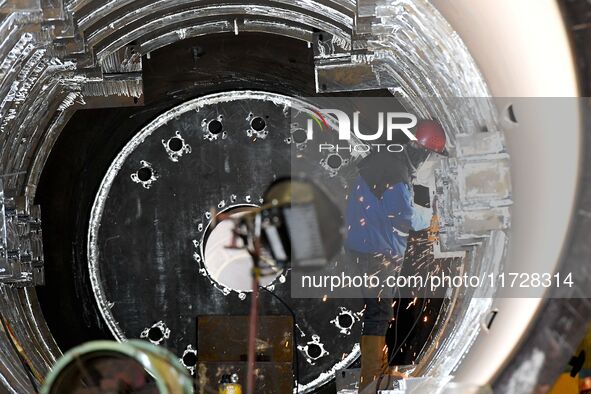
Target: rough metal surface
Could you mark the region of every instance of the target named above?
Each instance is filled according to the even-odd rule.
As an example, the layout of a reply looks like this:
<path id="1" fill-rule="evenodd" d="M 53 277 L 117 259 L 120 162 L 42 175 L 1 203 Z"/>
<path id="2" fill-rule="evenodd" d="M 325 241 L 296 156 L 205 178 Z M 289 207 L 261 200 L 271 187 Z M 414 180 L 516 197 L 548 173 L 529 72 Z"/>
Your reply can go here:
<path id="1" fill-rule="evenodd" d="M 439 117 L 449 129 L 468 134 L 484 125 L 495 124 L 487 107 L 470 108 L 471 117 L 447 100 L 426 104 L 418 98 L 422 96 L 452 97 L 462 96 L 483 97 L 489 94 L 469 53 L 447 23 L 426 1 L 398 1 L 386 3 L 371 1 L 268 1 L 220 6 L 208 1 L 163 1 L 131 0 L 106 2 L 90 0 L 7 0 L 0 3 L 0 57 L 2 61 L 0 68 L 0 169 L 2 174 L 16 174 L 5 179 L 6 188 L 33 198 L 45 162 L 62 129 L 77 108 L 141 104 L 144 89 L 141 79 L 142 64 L 139 59 L 157 49 L 183 39 L 215 33 L 239 34 L 245 31 L 256 31 L 288 36 L 314 43 L 314 29 L 326 32 L 331 38 L 329 48 L 337 48 L 334 60 L 327 51 L 317 61 L 318 71 L 328 67 L 333 60 L 359 68 L 361 81 L 371 81 L 370 86 L 388 87 L 422 115 Z M 33 367 L 41 376 L 46 373 L 59 353 L 39 311 L 34 289 L 18 289 L 3 287 L 0 291 L 0 311 L 11 324 Z M 467 348 L 477 333 L 478 322 L 489 306 L 484 298 L 471 300 L 469 295 L 462 295 L 449 309 L 450 324 L 439 335 L 437 355 L 425 360 L 427 373 L 446 374 L 462 357 L 457 345 Z M 7 350 L 0 378 L 10 392 L 29 392 L 31 388 L 16 355 Z M 474 250 L 468 268 L 475 270 L 483 268 L 476 263 L 488 247 L 503 247 L 503 228 L 491 229 L 493 237 Z M 572 251 L 577 255 L 567 256 L 573 264 L 588 255 L 584 240 L 574 239 Z M 584 209 L 575 223 L 583 232 L 588 209 Z M 433 56 L 420 56 L 435 40 L 439 45 Z M 332 88 L 328 83 L 336 78 L 329 75 L 326 80 L 320 80 L 319 90 Z M 368 68 L 376 75 L 388 75 L 389 79 L 366 79 Z M 453 149 L 462 144 L 454 135 L 450 135 Z M 2 336 L 2 349 L 10 349 L 7 337 Z M 466 124 L 465 119 L 477 119 L 476 124 Z M 575 306 L 582 311 L 589 307 L 585 304 Z M 144 323 L 143 329 L 160 319 Z M 457 74 L 467 77 L 458 83 Z M 452 149 L 453 154 L 463 154 Z"/>
<path id="2" fill-rule="evenodd" d="M 139 132 L 123 149 L 111 165 L 98 192 L 90 219 L 89 238 L 89 268 L 93 287 L 101 312 L 113 335 L 119 340 L 141 336 L 149 338 L 149 328 L 159 320 L 166 334 L 154 342 L 166 346 L 181 355 L 188 345 L 195 345 L 196 332 L 195 317 L 200 315 L 231 314 L 247 314 L 250 298 L 247 293 L 229 288 L 214 279 L 204 263 L 204 248 L 212 218 L 211 207 L 220 210 L 262 203 L 261 197 L 271 182 L 291 174 L 291 111 L 304 111 L 305 104 L 285 96 L 257 91 L 237 91 L 206 96 L 183 104 L 163 114 Z M 357 343 L 361 326 L 359 320 L 345 333 L 329 322 L 338 316 L 340 306 L 358 312 L 363 310 L 363 300 L 300 300 L 291 298 L 289 281 L 283 274 L 267 287 L 297 311 L 300 391 L 307 392 L 327 382 L 337 369 L 352 363 L 358 356 Z M 263 291 L 261 301 L 267 314 L 280 312 L 285 308 Z M 310 358 L 304 345 L 316 338 L 327 351 Z M 180 152 L 184 147 L 185 153 L 179 157 L 169 155 L 172 151 Z M 212 122 L 220 122 L 221 128 L 211 128 Z M 169 143 L 176 138 L 177 145 Z"/>
<path id="3" fill-rule="evenodd" d="M 354 26 L 357 4 L 346 1 L 268 1 L 220 6 L 206 1 L 121 1 L 103 2 L 88 0 L 19 1 L 11 0 L 1 4 L 2 72 L 0 79 L 2 144 L 0 150 L 1 174 L 19 174 L 6 179 L 7 188 L 33 197 L 46 159 L 62 128 L 77 108 L 141 104 L 141 86 L 138 82 L 138 55 L 148 55 L 150 51 L 185 38 L 213 33 L 229 32 L 235 34 L 245 31 L 262 31 L 311 41 L 314 29 L 328 32 L 343 49 L 353 48 L 371 52 L 371 56 L 357 58 L 396 76 L 407 97 L 417 97 L 422 94 L 486 96 L 487 92 L 468 53 L 446 23 L 426 1 L 406 2 L 375 7 L 361 5 L 358 26 Z M 35 298 L 21 298 L 17 290 L 3 289 L 7 317 L 17 328 L 27 354 L 31 354 L 34 368 L 44 374 L 59 354 L 35 306 L 28 303 Z M 403 52 L 411 56 L 428 42 L 417 38 L 434 34 L 443 46 L 442 56 L 454 55 L 447 57 L 427 57 L 422 67 L 401 67 L 407 59 L 396 58 Z M 455 73 L 459 64 L 463 73 L 471 76 L 465 85 L 453 84 L 455 90 L 448 91 L 447 75 L 432 75 L 432 64 L 444 62 Z M 389 34 L 401 20 L 413 37 Z M 442 107 L 421 109 L 422 114 L 442 115 Z M 14 363 L 13 368 L 19 371 L 20 365 Z M 407 51 L 397 51 L 401 44 Z M 415 81 L 428 81 L 424 84 L 417 85 Z M 365 40 L 374 35 L 378 40 Z"/>
<path id="4" fill-rule="evenodd" d="M 5 187 L 21 195 L 26 194 L 32 198 L 46 159 L 63 126 L 71 116 L 76 107 L 112 105 L 129 96 L 129 101 L 122 104 L 133 104 L 139 93 L 137 80 L 133 75 L 128 85 L 125 75 L 108 88 L 90 85 L 102 81 L 105 73 L 137 71 L 133 61 L 123 55 L 123 61 L 117 66 L 116 61 L 122 57 L 111 56 L 135 39 L 138 43 L 156 46 L 174 42 L 194 34 L 244 30 L 259 30 L 267 25 L 279 33 L 290 29 L 269 20 L 281 14 L 287 19 L 286 26 L 293 26 L 300 36 L 310 31 L 313 24 L 332 29 L 330 22 L 314 16 L 318 10 L 329 10 L 334 4 L 339 21 L 352 24 L 351 4 L 316 3 L 311 1 L 300 13 L 295 5 L 275 3 L 276 7 L 256 8 L 249 10 L 243 6 L 224 10 L 209 6 L 209 12 L 202 12 L 203 2 L 160 2 L 159 9 L 149 2 L 129 1 L 106 4 L 96 1 L 12 1 L 0 2 L 1 69 L 0 74 L 0 129 L 2 133 L 0 148 L 1 174 L 18 174 L 5 179 Z M 45 375 L 59 353 L 36 305 L 34 291 L 2 288 L 2 311 L 5 318 L 12 323 L 34 370 L 39 371 L 38 379 Z M 5 358 L 2 380 L 6 390 L 13 392 L 28 392 L 33 391 L 17 358 Z M 122 18 L 128 18 L 125 25 L 117 25 Z M 93 99 L 97 93 L 111 95 Z M 164 14 L 169 16 L 160 22 L 156 21 Z M 9 348 L 9 344 L 4 340 L 2 348 Z M 137 30 L 137 26 L 146 26 L 143 30 Z M 162 38 L 158 43 L 152 41 Z"/>
<path id="5" fill-rule="evenodd" d="M 19 197 L 10 195 L 3 188 L 3 183 L 0 179 L 0 283 L 18 286 L 31 286 L 43 284 L 43 250 L 41 230 L 41 216 L 39 206 L 31 204 L 27 196 Z"/>

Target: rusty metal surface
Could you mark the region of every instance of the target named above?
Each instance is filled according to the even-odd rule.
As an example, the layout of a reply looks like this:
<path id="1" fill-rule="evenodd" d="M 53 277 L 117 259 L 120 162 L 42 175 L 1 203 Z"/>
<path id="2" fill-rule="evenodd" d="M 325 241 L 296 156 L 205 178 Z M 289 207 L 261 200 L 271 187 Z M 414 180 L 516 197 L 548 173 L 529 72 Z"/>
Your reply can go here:
<path id="1" fill-rule="evenodd" d="M 199 349 L 198 358 L 200 362 L 231 362 L 244 361 L 247 354 L 247 336 L 249 325 L 249 318 L 245 316 L 232 316 L 222 315 L 220 316 L 198 316 L 197 321 L 197 348 Z M 259 320 L 259 327 L 257 331 L 257 356 L 259 360 L 267 362 L 283 362 L 292 363 L 294 350 L 293 333 L 294 323 L 291 316 L 261 316 Z"/>
<path id="2" fill-rule="evenodd" d="M 247 371 L 247 362 L 210 362 L 200 362 L 197 364 L 196 385 L 196 393 L 200 394 L 205 393 L 217 393 L 218 383 L 223 375 L 228 375 L 237 374 L 239 382 L 244 389 L 246 381 Z M 271 394 L 288 393 L 292 392 L 293 383 L 291 363 L 283 362 L 257 362 L 256 369 L 255 389 L 257 393 L 266 394 Z"/>

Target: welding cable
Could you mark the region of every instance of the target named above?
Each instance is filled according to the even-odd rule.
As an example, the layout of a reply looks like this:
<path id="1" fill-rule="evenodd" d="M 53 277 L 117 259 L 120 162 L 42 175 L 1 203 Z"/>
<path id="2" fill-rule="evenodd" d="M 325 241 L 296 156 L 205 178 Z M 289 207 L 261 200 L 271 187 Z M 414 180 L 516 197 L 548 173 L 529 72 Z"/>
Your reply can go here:
<path id="1" fill-rule="evenodd" d="M 5 332 L 10 343 L 13 349 L 16 353 L 24 369 L 28 379 L 32 386 L 35 394 L 39 394 L 39 390 L 31 371 L 30 367 L 26 361 L 23 357 L 13 339 L 12 334 L 9 330 L 3 316 L 0 314 L 0 322 L 4 331 Z"/>
<path id="2" fill-rule="evenodd" d="M 293 342 L 295 363 L 294 380 L 295 389 L 297 394 L 299 393 L 299 360 L 297 338 L 296 331 L 297 325 L 296 320 L 296 316 L 294 312 L 290 306 L 280 297 L 272 291 L 263 286 L 259 286 L 260 288 L 268 293 L 278 300 L 289 312 L 292 316 L 293 324 Z"/>

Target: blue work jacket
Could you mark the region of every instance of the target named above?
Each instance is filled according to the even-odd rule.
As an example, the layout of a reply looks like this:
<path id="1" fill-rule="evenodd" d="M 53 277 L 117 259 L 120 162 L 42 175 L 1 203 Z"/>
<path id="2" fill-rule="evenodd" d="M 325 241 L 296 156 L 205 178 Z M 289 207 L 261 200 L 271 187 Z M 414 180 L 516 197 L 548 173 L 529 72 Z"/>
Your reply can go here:
<path id="1" fill-rule="evenodd" d="M 418 207 L 414 204 L 412 185 L 406 181 L 387 186 L 380 197 L 360 175 L 351 188 L 348 197 L 346 215 L 347 233 L 345 245 L 348 249 L 363 253 L 386 253 L 403 257 L 407 246 L 407 241 L 410 230 L 421 230 L 430 226 L 431 214 L 429 209 Z"/>

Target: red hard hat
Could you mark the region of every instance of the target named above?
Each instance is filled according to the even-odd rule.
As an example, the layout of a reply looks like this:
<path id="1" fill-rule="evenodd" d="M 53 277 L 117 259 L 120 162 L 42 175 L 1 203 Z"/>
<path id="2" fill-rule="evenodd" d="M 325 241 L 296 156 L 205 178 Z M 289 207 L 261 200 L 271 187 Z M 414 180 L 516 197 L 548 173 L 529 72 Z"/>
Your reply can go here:
<path id="1" fill-rule="evenodd" d="M 431 120 L 422 120 L 418 122 L 415 135 L 417 139 L 416 143 L 428 150 L 444 155 L 448 155 L 445 148 L 446 138 L 445 133 L 442 127 L 438 122 Z"/>

